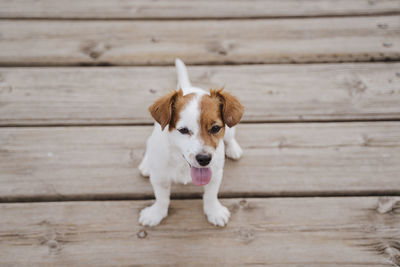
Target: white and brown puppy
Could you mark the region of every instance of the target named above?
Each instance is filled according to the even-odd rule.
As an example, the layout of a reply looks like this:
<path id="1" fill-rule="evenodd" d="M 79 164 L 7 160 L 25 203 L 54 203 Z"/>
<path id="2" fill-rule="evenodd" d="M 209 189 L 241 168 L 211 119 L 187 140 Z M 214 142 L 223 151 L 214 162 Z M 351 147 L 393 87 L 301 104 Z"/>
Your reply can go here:
<path id="1" fill-rule="evenodd" d="M 156 200 L 153 205 L 142 210 L 140 214 L 139 222 L 143 225 L 155 226 L 167 215 L 170 195 L 171 182 L 177 182 L 186 184 L 190 182 L 199 186 L 204 186 L 203 207 L 209 222 L 215 225 L 223 226 L 229 221 L 230 211 L 220 203 L 217 195 L 222 180 L 225 155 L 234 159 L 239 159 L 242 154 L 242 150 L 235 139 L 233 126 L 239 123 L 244 110 L 242 104 L 232 95 L 222 90 L 210 90 L 210 92 L 191 86 L 184 63 L 177 58 L 176 65 L 178 76 L 178 90 L 160 98 L 148 109 L 156 122 L 152 133 L 147 142 L 147 146 L 144 158 L 139 167 L 141 174 L 150 177 Z"/>

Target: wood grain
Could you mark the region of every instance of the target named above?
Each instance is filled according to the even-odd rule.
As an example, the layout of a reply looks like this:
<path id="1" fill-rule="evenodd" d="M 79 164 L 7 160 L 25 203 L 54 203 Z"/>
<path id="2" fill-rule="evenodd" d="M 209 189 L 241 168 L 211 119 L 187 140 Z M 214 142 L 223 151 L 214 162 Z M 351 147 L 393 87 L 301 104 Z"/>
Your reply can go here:
<path id="1" fill-rule="evenodd" d="M 227 90 L 240 98 L 246 108 L 244 121 L 251 122 L 288 121 L 308 121 L 392 119 L 400 119 L 400 63 L 360 63 L 355 64 L 266 65 L 228 66 L 189 66 L 189 74 L 194 85 L 207 89 L 225 86 Z M 140 124 L 153 122 L 146 108 L 156 99 L 176 87 L 176 75 L 174 67 L 124 67 L 96 68 L 0 68 L 0 125 L 41 125 Z"/>
<path id="2" fill-rule="evenodd" d="M 4 20 L 0 21 L 0 66 L 27 66 L 92 65 L 159 65 L 172 64 L 175 58 L 179 57 L 189 64 L 289 63 L 331 62 L 400 60 L 400 21 L 397 16 L 369 16 L 364 17 L 315 18 L 307 19 L 212 20 L 178 21 L 92 21 Z"/>
<path id="3" fill-rule="evenodd" d="M 199 18 L 249 18 L 270 17 L 315 16 L 350 15 L 392 14 L 400 11 L 400 0 L 381 0 L 377 1 L 355 0 L 339 0 L 334 1 L 326 0 L 299 0 L 274 0 L 270 1 L 256 0 L 251 1 L 242 0 L 236 1 L 222 0 L 218 1 L 202 0 L 189 1 L 181 0 L 158 1 L 138 0 L 127 1 L 119 0 L 102 0 L 92 1 L 70 0 L 66 6 L 51 0 L 20 0 L 14 1 L 0 0 L 0 18 L 55 18 L 72 19 L 76 18 L 83 19 L 156 19 Z"/>
<path id="4" fill-rule="evenodd" d="M 231 199 L 222 201 L 232 212 L 231 222 L 224 228 L 217 228 L 209 225 L 202 212 L 201 200 L 180 200 L 172 201 L 168 218 L 155 228 L 145 228 L 138 225 L 138 214 L 141 209 L 152 201 L 80 202 L 0 204 L 0 262 L 2 266 L 14 265 L 23 266 L 119 266 L 151 264 L 174 265 L 222 265 L 325 266 L 395 266 L 399 264 L 400 224 L 400 198 L 351 197 L 344 198 Z"/>
<path id="5" fill-rule="evenodd" d="M 318 123 L 296 124 L 250 124 L 240 125 L 238 132 L 238 139 L 245 151 L 244 157 L 238 162 L 228 160 L 225 165 L 224 178 L 220 195 L 225 197 L 246 196 L 353 195 L 400 193 L 399 175 L 400 171 L 400 122 L 369 122 L 367 123 Z M 139 199 L 154 197 L 148 178 L 141 177 L 137 169 L 143 154 L 146 140 L 151 131 L 151 127 L 104 127 L 0 128 L 0 201 L 53 200 L 116 199 L 128 198 Z M 192 185 L 174 185 L 173 190 L 173 197 L 200 197 L 203 189 Z"/>

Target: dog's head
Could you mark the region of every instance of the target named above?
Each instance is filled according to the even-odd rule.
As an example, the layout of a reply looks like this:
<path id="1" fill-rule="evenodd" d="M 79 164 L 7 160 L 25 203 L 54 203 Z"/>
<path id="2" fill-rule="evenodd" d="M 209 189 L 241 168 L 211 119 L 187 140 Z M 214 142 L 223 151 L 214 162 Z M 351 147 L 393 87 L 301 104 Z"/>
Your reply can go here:
<path id="1" fill-rule="evenodd" d="M 200 94 L 194 93 L 183 95 L 182 90 L 175 91 L 158 99 L 149 109 L 152 116 L 160 125 L 163 131 L 168 125 L 168 131 L 170 144 L 178 148 L 182 155 L 190 166 L 193 183 L 197 185 L 207 184 L 211 177 L 211 172 L 210 167 L 213 163 L 213 157 L 218 146 L 223 140 L 225 129 L 225 125 L 232 127 L 240 122 L 244 108 L 237 98 L 226 92 L 221 89 L 219 90 L 210 90 L 210 94 Z"/>

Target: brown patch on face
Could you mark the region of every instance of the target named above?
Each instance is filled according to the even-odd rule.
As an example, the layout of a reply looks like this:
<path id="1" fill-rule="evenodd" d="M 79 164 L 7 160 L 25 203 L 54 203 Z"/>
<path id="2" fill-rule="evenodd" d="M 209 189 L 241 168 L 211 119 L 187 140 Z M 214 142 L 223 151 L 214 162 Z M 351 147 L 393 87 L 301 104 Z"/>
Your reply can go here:
<path id="1" fill-rule="evenodd" d="M 200 136 L 206 145 L 210 146 L 216 149 L 219 143 L 221 138 L 223 138 L 225 130 L 225 123 L 223 122 L 221 110 L 221 101 L 219 98 L 212 95 L 204 95 L 201 100 L 200 105 Z M 217 126 L 222 127 L 218 133 L 212 134 L 211 130 L 213 126 Z"/>
<path id="2" fill-rule="evenodd" d="M 169 126 L 169 131 L 171 131 L 176 128 L 176 124 L 178 121 L 180 117 L 180 113 L 186 106 L 195 95 L 196 94 L 192 93 L 177 98 L 173 106 L 173 113 Z"/>
<path id="3" fill-rule="evenodd" d="M 183 95 L 182 89 L 178 91 L 174 91 L 156 100 L 149 108 L 149 110 L 152 116 L 161 126 L 162 130 L 169 124 L 169 131 L 171 131 L 176 127 L 176 123 L 179 119 L 180 112 L 185 106 L 192 98 L 194 94 Z"/>
<path id="4" fill-rule="evenodd" d="M 218 90 L 210 90 L 210 95 L 203 95 L 200 105 L 201 116 L 200 114 L 200 135 L 206 145 L 216 148 L 218 145 L 221 138 L 223 138 L 225 131 L 225 123 L 228 127 L 232 127 L 239 123 L 244 112 L 244 108 L 237 98 L 228 93 L 223 91 L 223 88 Z M 216 125 L 222 128 L 215 134 L 211 133 L 211 128 Z"/>

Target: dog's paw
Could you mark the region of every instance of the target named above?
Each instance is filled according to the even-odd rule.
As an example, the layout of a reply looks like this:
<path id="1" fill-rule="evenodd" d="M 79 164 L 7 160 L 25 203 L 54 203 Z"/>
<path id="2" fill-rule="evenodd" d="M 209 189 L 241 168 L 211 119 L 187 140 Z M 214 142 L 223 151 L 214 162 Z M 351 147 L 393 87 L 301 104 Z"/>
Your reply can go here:
<path id="1" fill-rule="evenodd" d="M 212 224 L 216 226 L 223 226 L 227 224 L 229 220 L 230 216 L 230 213 L 228 209 L 224 206 L 219 203 L 216 204 L 211 206 L 206 206 L 204 207 L 204 211 L 207 217 L 208 221 Z"/>
<path id="2" fill-rule="evenodd" d="M 167 216 L 167 210 L 160 208 L 154 204 L 151 206 L 143 209 L 140 213 L 139 223 L 145 226 L 154 226 L 158 225 L 161 221 L 161 220 Z"/>
<path id="3" fill-rule="evenodd" d="M 225 153 L 227 157 L 232 159 L 236 160 L 240 159 L 243 153 L 243 151 L 242 149 L 235 139 L 232 140 L 226 143 Z"/>
<path id="4" fill-rule="evenodd" d="M 145 177 L 149 177 L 150 176 L 150 172 L 149 169 L 143 161 L 139 166 L 138 168 L 140 172 L 141 175 Z"/>

